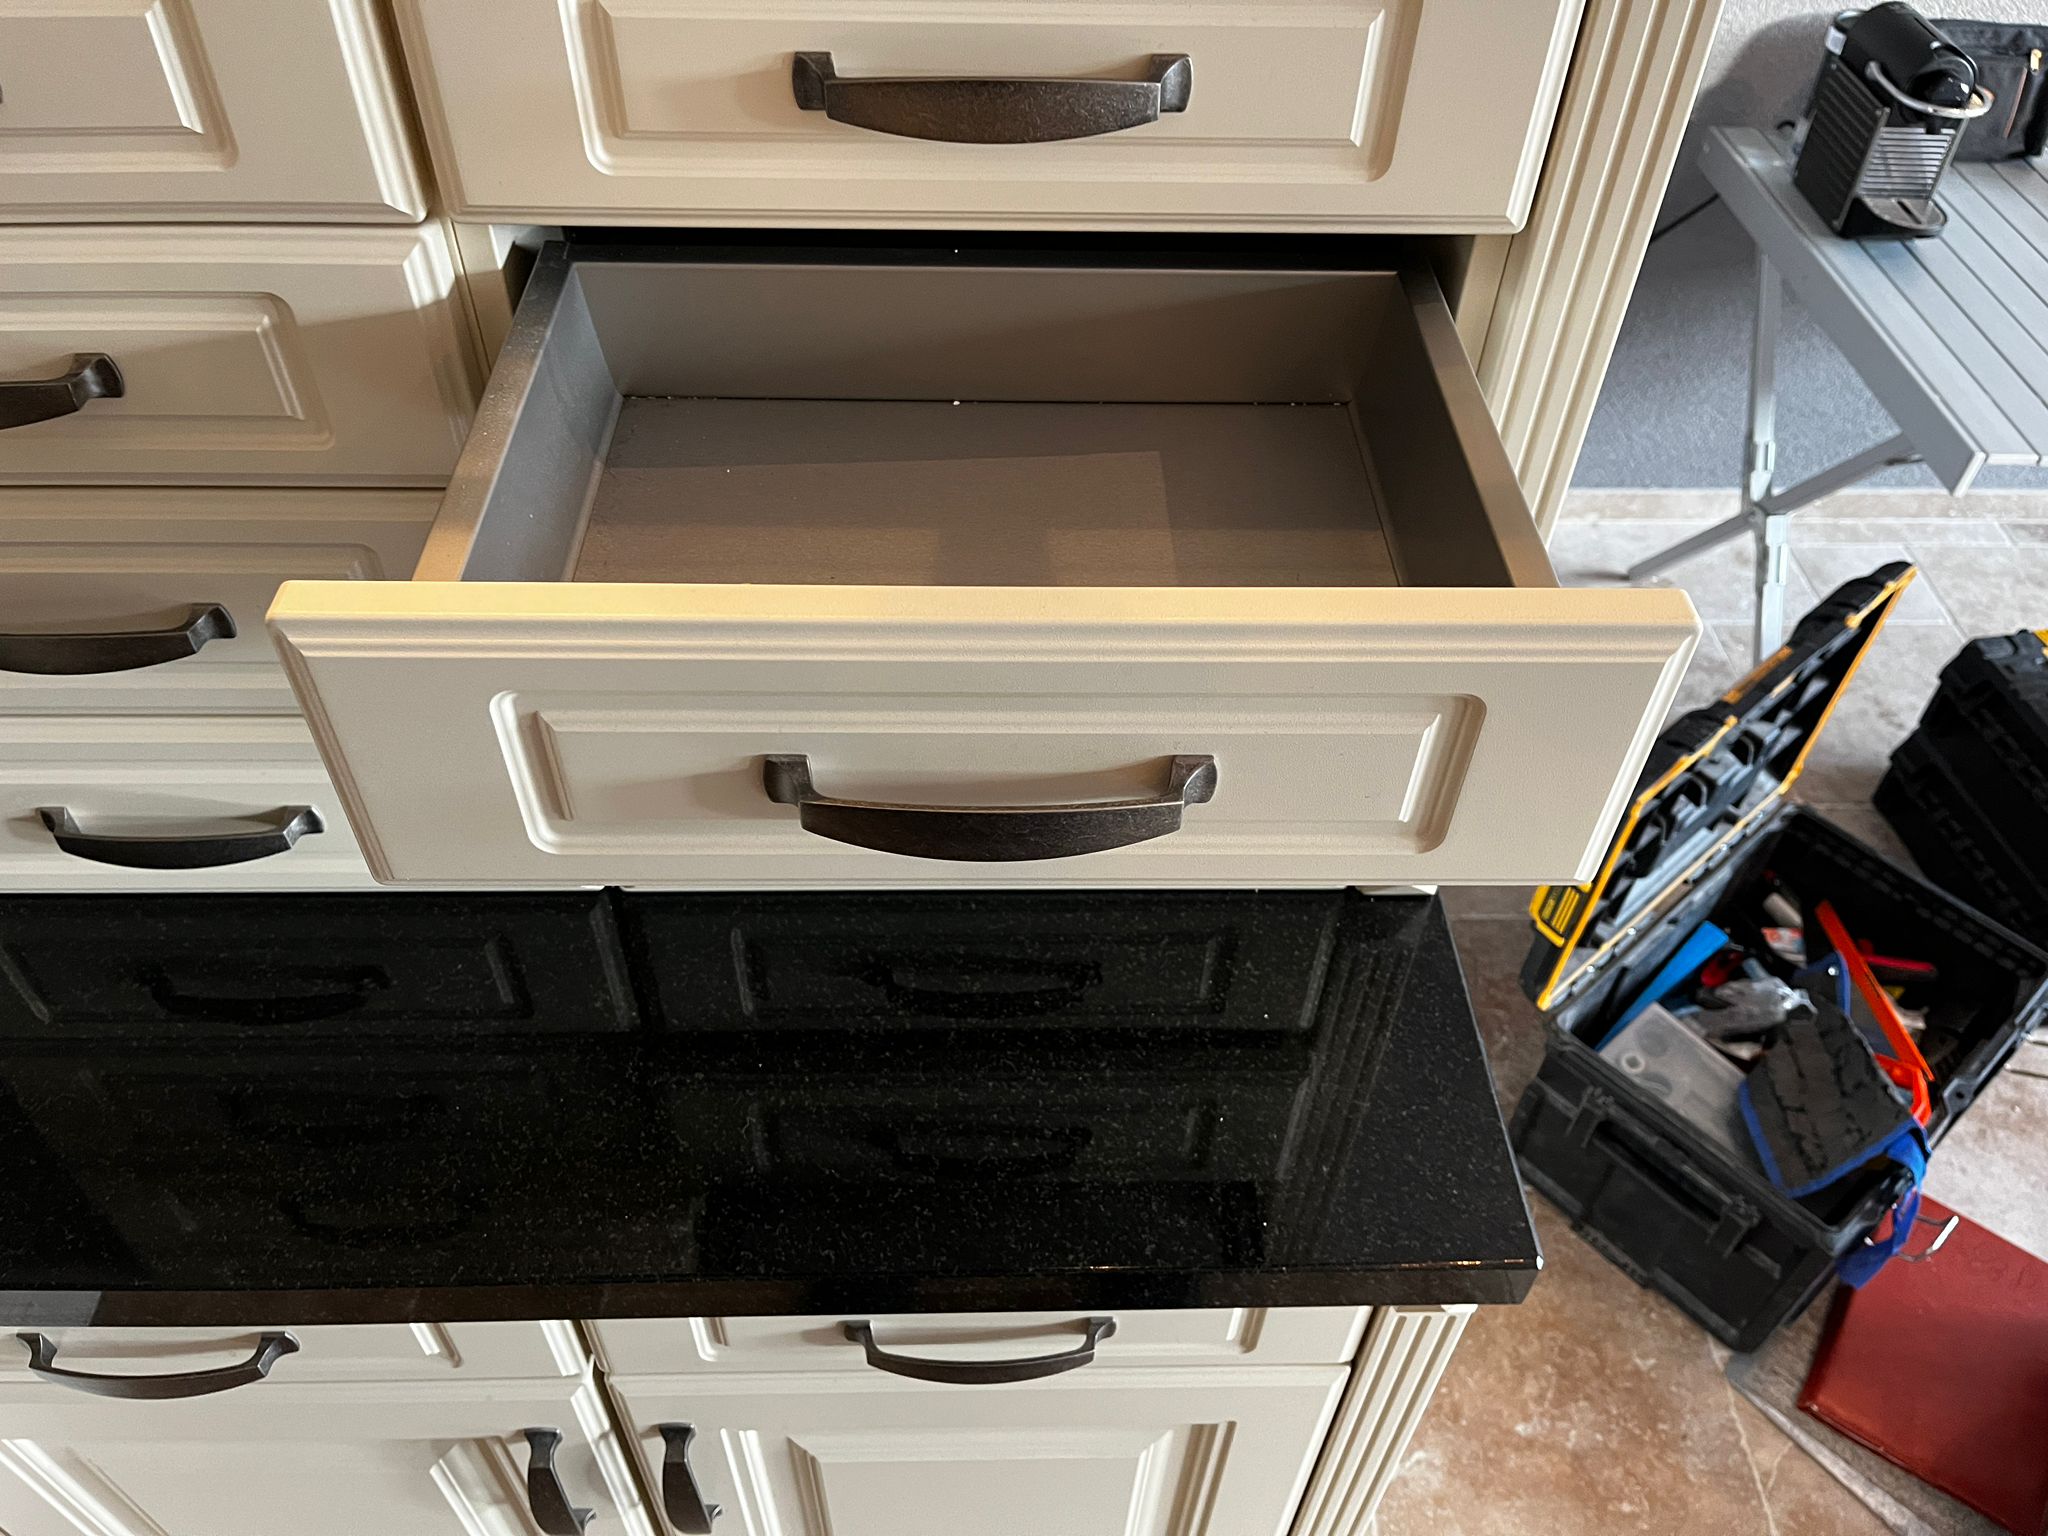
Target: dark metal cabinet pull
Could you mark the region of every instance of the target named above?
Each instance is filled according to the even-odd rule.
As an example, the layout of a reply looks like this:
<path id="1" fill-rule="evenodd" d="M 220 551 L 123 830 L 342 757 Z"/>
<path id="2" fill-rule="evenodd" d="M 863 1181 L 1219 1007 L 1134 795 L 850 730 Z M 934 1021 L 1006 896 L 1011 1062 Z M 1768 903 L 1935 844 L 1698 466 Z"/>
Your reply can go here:
<path id="1" fill-rule="evenodd" d="M 696 1432 L 692 1424 L 669 1423 L 656 1426 L 664 1441 L 661 1486 L 663 1510 L 669 1525 L 682 1536 L 710 1536 L 714 1523 L 722 1512 L 721 1506 L 704 1499 L 689 1462 L 689 1449 Z"/>
<path id="2" fill-rule="evenodd" d="M 1050 78 L 838 77 L 829 52 L 797 52 L 792 65 L 792 93 L 801 110 L 824 111 L 832 120 L 894 136 L 959 143 L 1034 143 L 1077 139 L 1133 128 L 1186 109 L 1191 95 L 1191 61 L 1186 54 L 1152 54 L 1142 79 Z"/>
<path id="3" fill-rule="evenodd" d="M 1002 1361 L 961 1361 L 930 1359 L 903 1355 L 884 1350 L 876 1344 L 871 1323 L 865 1320 L 843 1322 L 842 1328 L 846 1338 L 863 1346 L 867 1365 L 895 1375 L 934 1383 L 969 1385 L 1002 1385 L 1040 1379 L 1079 1369 L 1093 1362 L 1099 1342 L 1115 1334 L 1117 1325 L 1113 1317 L 1086 1318 L 1084 1342 L 1070 1350 L 1048 1355 Z"/>
<path id="4" fill-rule="evenodd" d="M 264 1380 L 279 1359 L 302 1348 L 290 1333 L 267 1333 L 260 1336 L 257 1349 L 248 1360 L 235 1365 L 208 1370 L 149 1376 L 102 1375 L 60 1368 L 55 1364 L 57 1344 L 44 1334 L 23 1332 L 16 1337 L 29 1348 L 29 1369 L 40 1379 L 90 1395 L 129 1400 L 168 1400 L 194 1398 L 236 1389 Z"/>
<path id="5" fill-rule="evenodd" d="M 207 642 L 236 638 L 237 630 L 229 611 L 217 604 L 194 605 L 180 622 L 162 629 L 87 633 L 0 633 L 0 671 L 44 675 L 89 675 L 127 671 L 159 665 L 196 655 Z"/>
<path id="6" fill-rule="evenodd" d="M 124 835 L 88 833 L 81 828 L 71 811 L 64 807 L 39 807 L 38 814 L 60 849 L 75 857 L 112 866 L 162 870 L 195 870 L 247 862 L 288 852 L 305 836 L 322 832 L 325 825 L 312 807 L 283 807 L 271 814 L 272 824 L 257 830 L 213 835 Z"/>
<path id="7" fill-rule="evenodd" d="M 764 788 L 772 802 L 797 806 L 802 829 L 839 842 L 907 856 L 952 861 L 1020 861 L 1069 857 L 1128 846 L 1179 830 L 1186 806 L 1211 800 L 1217 786 L 1216 760 L 1203 754 L 1172 757 L 1166 790 L 1155 799 L 1011 807 L 966 807 L 865 802 L 832 798 L 816 791 L 805 755 L 773 755 L 763 759 Z"/>
<path id="8" fill-rule="evenodd" d="M 522 1431 L 529 1449 L 526 1477 L 526 1486 L 529 1508 L 536 1523 L 545 1536 L 579 1536 L 595 1515 L 593 1509 L 573 1507 L 555 1465 L 555 1454 L 563 1439 L 560 1431 L 553 1428 L 529 1428 Z"/>
<path id="9" fill-rule="evenodd" d="M 274 982 L 259 979 L 253 991 L 235 991 L 223 978 L 212 983 L 218 990 L 202 990 L 208 983 L 202 980 L 194 987 L 185 986 L 177 977 L 162 970 L 149 970 L 143 978 L 152 1002 L 168 1017 L 241 1025 L 264 1026 L 319 1022 L 357 1012 L 393 984 L 387 971 L 375 966 L 297 968 L 296 975 L 306 983 L 307 991 L 278 991 Z"/>
<path id="10" fill-rule="evenodd" d="M 72 414 L 96 398 L 119 398 L 126 392 L 122 375 L 113 359 L 105 354 L 75 354 L 69 371 L 55 378 L 19 381 L 0 381 L 0 431 Z"/>

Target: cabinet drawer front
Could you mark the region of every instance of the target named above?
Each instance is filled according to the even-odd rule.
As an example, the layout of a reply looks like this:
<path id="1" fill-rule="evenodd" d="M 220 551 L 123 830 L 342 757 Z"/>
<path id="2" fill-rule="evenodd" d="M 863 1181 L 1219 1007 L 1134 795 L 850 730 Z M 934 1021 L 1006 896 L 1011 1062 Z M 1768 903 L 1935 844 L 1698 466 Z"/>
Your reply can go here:
<path id="1" fill-rule="evenodd" d="M 735 1377 L 686 1383 L 631 1379 L 613 1383 L 649 1486 L 661 1490 L 665 1474 L 680 1509 L 701 1501 L 745 1517 L 749 1529 L 799 1536 L 940 1536 L 997 1529 L 1020 1536 L 1164 1536 L 1196 1530 L 1239 1536 L 1279 1536 L 1286 1531 L 1348 1373 L 1344 1368 L 1299 1366 L 1225 1372 L 1085 1370 L 1073 1377 L 1002 1387 L 931 1386 L 891 1379 L 870 1383 L 835 1376 Z M 663 1429 L 691 1428 L 686 1479 Z"/>
<path id="2" fill-rule="evenodd" d="M 77 409 L 0 430 L 0 483 L 208 483 L 437 485 L 445 482 L 467 431 L 480 383 L 475 338 L 456 294 L 456 266 L 444 230 L 432 225 L 393 229 L 65 227 L 0 231 L 0 382 L 61 379 L 80 356 L 105 355 L 119 371 L 121 391 L 83 400 Z"/>
<path id="3" fill-rule="evenodd" d="M 292 718 L 189 717 L 20 717 L 8 719 L 0 733 L 0 891 L 95 890 L 159 891 L 350 887 L 370 883 L 357 843 L 303 724 Z M 183 869 L 140 868 L 99 861 L 65 851 L 39 812 L 46 808 L 65 810 L 88 837 L 210 839 L 274 831 L 294 810 L 309 809 L 321 825 L 288 850 L 242 862 Z"/>
<path id="4" fill-rule="evenodd" d="M 1074 1 L 992 15 L 972 5 L 899 12 L 821 0 L 753 12 L 689 0 L 400 0 L 398 9 L 443 185 L 458 212 L 596 222 L 871 224 L 1073 228 L 1121 226 L 1509 230 L 1526 214 L 1579 12 L 1564 0 L 1317 0 L 1196 8 L 1150 0 L 1109 13 Z M 1154 56 L 1186 55 L 1191 83 L 1185 106 L 1136 127 L 1053 143 L 936 142 L 869 130 L 800 106 L 792 75 L 796 54 L 827 53 L 842 84 L 868 77 L 1143 79 Z M 1054 87 L 1024 87 L 1011 118 L 966 128 L 935 111 L 922 127 L 935 136 L 1069 135 Z"/>
<path id="5" fill-rule="evenodd" d="M 374 0 L 339 0 L 320 6 L 278 4 L 275 0 L 183 0 L 174 4 L 106 4 L 101 0 L 52 0 L 0 16 L 0 56 L 10 63 L 0 134 L 12 139 L 0 171 L 0 219 L 8 222 L 88 219 L 414 221 L 426 214 L 426 197 L 413 157 L 393 61 L 383 42 Z"/>
<path id="6" fill-rule="evenodd" d="M 702 588 L 288 584 L 273 623 L 381 880 L 771 886 L 1324 885 L 1585 878 L 1689 656 L 1692 623 L 1682 597 L 1655 591 L 1120 592 Z M 1131 847 L 1027 862 L 946 862 L 847 845 L 810 832 L 763 788 L 765 757 L 806 754 L 825 793 L 888 803 L 1021 806 L 1155 795 L 1174 755 L 1213 756 L 1219 781 L 1211 802 L 1188 807 L 1180 830 Z"/>
<path id="7" fill-rule="evenodd" d="M 63 1370 L 115 1376 L 165 1376 L 226 1369 L 257 1355 L 266 1334 L 289 1333 L 299 1348 L 274 1362 L 264 1384 L 280 1386 L 310 1382 L 449 1381 L 458 1379 L 566 1377 L 580 1374 L 586 1359 L 570 1322 L 295 1326 L 283 1322 L 247 1328 L 174 1328 L 72 1327 L 19 1324 L 5 1328 L 0 1344 L 0 1401 L 32 1402 L 67 1390 L 37 1377 L 30 1368 L 30 1351 L 12 1336 L 24 1332 L 39 1334 L 56 1346 L 55 1365 Z M 264 1387 L 252 1383 L 248 1395 L 260 1399 Z"/>
<path id="8" fill-rule="evenodd" d="M 208 487 L 0 490 L 0 712 L 280 712 L 296 708 L 263 622 L 277 587 L 286 579 L 403 580 L 411 574 L 440 498 L 433 492 L 275 491 Z M 8 642 L 74 634 L 132 634 L 178 626 L 198 607 L 225 608 L 234 628 L 234 637 L 208 640 L 193 654 L 149 666 L 89 675 L 10 670 Z M 96 665 L 81 648 L 78 661 L 62 665 Z"/>
<path id="9" fill-rule="evenodd" d="M 849 1316 L 711 1317 L 684 1319 L 611 1319 L 588 1324 L 600 1361 L 614 1375 L 653 1375 L 692 1372 L 824 1371 L 880 1378 L 842 1328 Z M 1336 1364 L 1348 1362 L 1358 1350 L 1369 1308 L 1320 1307 L 1117 1311 L 1115 1332 L 1099 1342 L 1092 1371 L 1121 1365 Z M 893 1351 L 947 1361 L 992 1360 L 1063 1352 L 1083 1342 L 1086 1319 L 1074 1313 L 1016 1312 L 880 1315 L 869 1318 L 877 1344 Z"/>

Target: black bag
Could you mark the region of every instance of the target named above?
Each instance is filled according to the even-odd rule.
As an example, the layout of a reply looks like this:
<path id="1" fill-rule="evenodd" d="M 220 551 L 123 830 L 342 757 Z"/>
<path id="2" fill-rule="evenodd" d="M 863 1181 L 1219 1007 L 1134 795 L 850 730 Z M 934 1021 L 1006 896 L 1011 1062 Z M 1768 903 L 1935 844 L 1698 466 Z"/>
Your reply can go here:
<path id="1" fill-rule="evenodd" d="M 1979 88 L 1992 94 L 1990 111 L 1964 125 L 1954 159 L 1961 161 L 1981 161 L 2040 155 L 2048 144 L 2048 26 L 1968 20 L 1935 20 L 1931 24 L 1976 63 Z"/>

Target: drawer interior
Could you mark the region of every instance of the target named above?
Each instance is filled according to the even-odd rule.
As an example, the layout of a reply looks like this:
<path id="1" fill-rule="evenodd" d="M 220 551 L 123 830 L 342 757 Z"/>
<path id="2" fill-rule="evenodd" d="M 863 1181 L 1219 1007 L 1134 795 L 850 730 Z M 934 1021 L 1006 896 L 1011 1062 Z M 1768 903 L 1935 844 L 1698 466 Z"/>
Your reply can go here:
<path id="1" fill-rule="evenodd" d="M 1344 271 L 1235 267 L 1091 266 L 990 255 L 787 254 L 742 260 L 554 246 L 538 265 L 470 445 L 416 575 L 425 580 L 894 586 L 1223 587 L 1549 586 L 1555 583 L 1433 279 L 1424 268 Z"/>

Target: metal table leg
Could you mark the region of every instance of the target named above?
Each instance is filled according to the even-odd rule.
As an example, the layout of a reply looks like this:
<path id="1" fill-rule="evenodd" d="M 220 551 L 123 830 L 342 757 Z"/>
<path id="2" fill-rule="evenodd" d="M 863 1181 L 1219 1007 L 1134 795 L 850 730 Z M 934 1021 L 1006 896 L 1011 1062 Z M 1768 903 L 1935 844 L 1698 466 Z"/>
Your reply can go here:
<path id="1" fill-rule="evenodd" d="M 1625 575 L 1635 583 L 1748 532 L 1754 537 L 1756 548 L 1756 611 L 1754 636 L 1758 660 L 1771 655 L 1781 645 L 1786 628 L 1785 607 L 1789 573 L 1789 514 L 1887 467 L 1919 462 L 1920 456 L 1904 433 L 1897 434 L 1784 490 L 1772 491 L 1776 465 L 1775 406 L 1775 353 L 1782 308 L 1782 282 L 1762 252 L 1757 253 L 1758 287 L 1748 398 L 1748 422 L 1742 508 L 1737 514 L 1635 564 Z"/>

